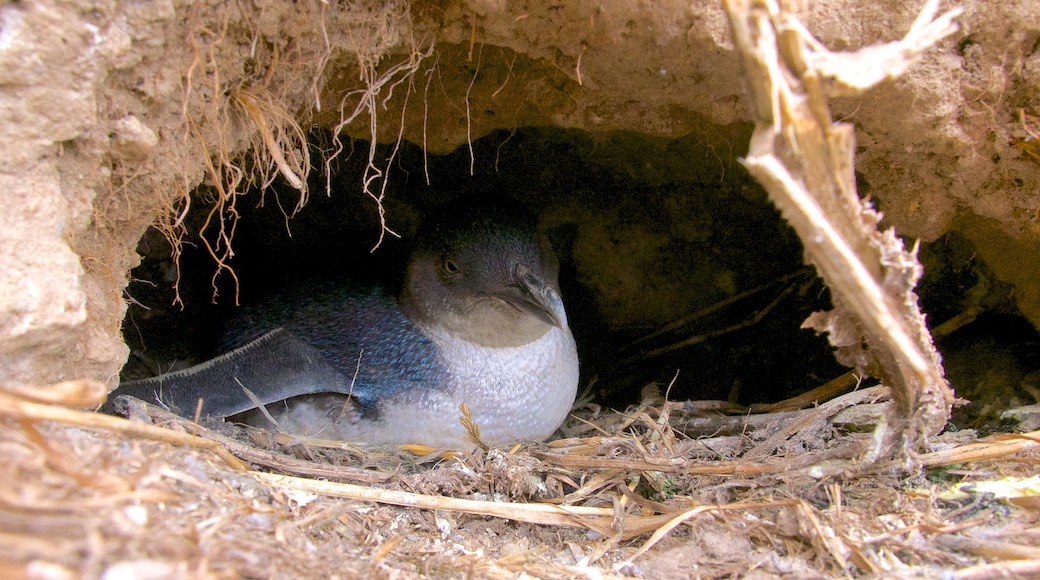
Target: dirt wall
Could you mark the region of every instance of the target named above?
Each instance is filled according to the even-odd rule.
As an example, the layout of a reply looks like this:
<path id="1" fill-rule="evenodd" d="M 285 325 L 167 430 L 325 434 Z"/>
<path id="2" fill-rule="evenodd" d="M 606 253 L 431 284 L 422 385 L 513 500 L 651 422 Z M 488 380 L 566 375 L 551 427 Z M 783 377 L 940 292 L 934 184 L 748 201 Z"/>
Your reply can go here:
<path id="1" fill-rule="evenodd" d="M 716 2 L 590 2 L 544 3 L 464 2 L 235 2 L 154 0 L 137 2 L 42 0 L 0 3 L 0 179 L 4 205 L 0 218 L 0 382 L 15 387 L 83 376 L 113 383 L 127 352 L 119 333 L 127 274 L 138 261 L 136 247 L 146 226 L 160 222 L 171 235 L 192 235 L 178 219 L 196 189 L 234 204 L 233 192 L 277 173 L 286 179 L 305 170 L 297 131 L 317 125 L 340 128 L 344 135 L 408 140 L 442 153 L 492 131 L 530 125 L 580 128 L 593 132 L 621 129 L 670 138 L 693 134 L 706 143 L 731 152 L 745 147 L 721 128 L 748 118 L 744 85 L 721 7 Z M 954 229 L 964 233 L 996 276 L 1010 284 L 1020 310 L 1040 326 L 1040 195 L 1040 155 L 1036 146 L 1040 124 L 1040 34 L 1037 4 L 967 1 L 960 33 L 929 52 L 907 75 L 865 95 L 839 97 L 834 114 L 857 125 L 858 168 L 865 185 L 900 234 L 931 241 Z M 850 49 L 903 35 L 921 8 L 914 3 L 815 2 L 803 13 L 807 25 L 832 49 Z M 216 256 L 226 255 L 218 219 Z"/>

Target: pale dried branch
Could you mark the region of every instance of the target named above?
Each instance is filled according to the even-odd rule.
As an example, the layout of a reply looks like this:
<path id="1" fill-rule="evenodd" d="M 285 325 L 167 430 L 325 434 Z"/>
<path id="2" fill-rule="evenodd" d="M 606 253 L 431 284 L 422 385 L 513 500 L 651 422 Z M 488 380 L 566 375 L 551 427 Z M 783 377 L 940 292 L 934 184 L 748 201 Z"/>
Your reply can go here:
<path id="1" fill-rule="evenodd" d="M 857 196 L 853 169 L 855 148 L 852 126 L 831 121 L 820 78 L 834 72 L 813 68 L 821 61 L 822 47 L 774 0 L 727 0 L 726 6 L 752 87 L 756 126 L 744 166 L 757 178 L 804 243 L 807 261 L 814 265 L 831 290 L 836 309 L 828 313 L 817 313 L 805 323 L 820 332 L 829 332 L 840 361 L 879 378 L 892 387 L 894 410 L 877 428 L 874 444 L 866 456 L 868 462 L 899 453 L 911 454 L 946 424 L 953 399 L 913 290 L 922 272 L 914 249 L 908 253 L 892 231 L 879 232 L 880 215 Z M 897 67 L 888 60 L 870 62 L 878 70 L 862 77 L 863 87 L 905 70 L 927 46 L 953 31 L 951 12 L 930 25 L 935 4 L 929 3 L 907 37 L 889 51 L 904 58 Z M 851 87 L 860 81 L 842 80 Z M 829 62 L 841 61 L 834 54 Z"/>
<path id="2" fill-rule="evenodd" d="M 253 471 L 253 476 L 268 485 L 289 488 L 327 496 L 363 500 L 408 507 L 451 511 L 496 517 L 537 524 L 587 528 L 606 534 L 612 533 L 609 523 L 613 516 L 613 510 L 609 508 L 512 503 L 473 500 L 421 494 L 341 483 L 329 482 Z"/>
<path id="3" fill-rule="evenodd" d="M 963 8 L 954 8 L 936 18 L 939 0 L 929 0 L 904 38 L 897 41 L 865 47 L 855 52 L 831 52 L 813 37 L 802 23 L 786 14 L 783 21 L 799 33 L 809 49 L 805 53 L 807 65 L 824 76 L 832 78 L 848 88 L 857 91 L 864 91 L 885 80 L 899 77 L 918 61 L 923 53 L 942 39 L 957 31 L 958 27 L 954 20 L 964 12 Z"/>

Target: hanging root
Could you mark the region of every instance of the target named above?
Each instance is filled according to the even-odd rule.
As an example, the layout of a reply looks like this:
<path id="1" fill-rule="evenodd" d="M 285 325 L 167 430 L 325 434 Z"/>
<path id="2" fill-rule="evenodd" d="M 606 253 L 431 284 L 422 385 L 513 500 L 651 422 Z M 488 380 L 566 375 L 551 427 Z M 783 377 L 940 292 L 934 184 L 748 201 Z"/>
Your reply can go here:
<path id="1" fill-rule="evenodd" d="M 360 87 L 342 98 L 340 121 L 335 130 L 335 148 L 324 162 L 327 173 L 332 160 L 344 149 L 339 134 L 362 113 L 368 113 L 371 142 L 363 189 L 380 207 L 381 242 L 385 233 L 394 234 L 385 221 L 382 204 L 386 191 L 385 169 L 397 153 L 397 147 L 385 166 L 376 156 L 378 114 L 401 84 L 407 82 L 405 98 L 414 90 L 410 81 L 423 59 L 433 53 L 432 42 L 423 50 L 414 47 L 404 61 L 387 68 L 378 65 L 390 49 L 410 41 L 399 36 L 401 30 L 411 30 L 409 4 L 402 2 L 348 3 L 331 12 L 323 1 L 309 6 L 322 33 L 319 41 L 311 43 L 272 36 L 248 6 L 235 4 L 214 15 L 197 6 L 189 9 L 186 20 L 192 59 L 183 74 L 182 139 L 187 147 L 183 184 L 168 196 L 164 215 L 156 226 L 169 240 L 177 270 L 175 303 L 179 302 L 179 261 L 182 241 L 196 234 L 216 265 L 213 277 L 214 300 L 217 292 L 217 280 L 223 273 L 232 276 L 237 303 L 238 281 L 230 262 L 238 215 L 235 208 L 238 195 L 257 188 L 262 193 L 279 176 L 300 194 L 286 213 L 286 221 L 306 205 L 311 164 L 307 134 L 298 121 L 300 114 L 320 109 L 328 65 L 344 52 L 356 55 Z M 200 226 L 188 222 L 189 211 L 200 196 L 211 205 Z M 200 159 L 205 167 L 204 186 L 198 188 L 192 165 Z M 347 104 L 357 100 L 351 112 Z M 403 116 L 398 142 L 403 134 Z"/>
<path id="2" fill-rule="evenodd" d="M 395 159 L 403 136 L 404 118 L 408 99 L 414 91 L 414 76 L 419 71 L 422 61 L 434 53 L 434 47 L 432 43 L 420 49 L 418 41 L 413 41 L 411 51 L 404 60 L 385 68 L 379 67 L 379 59 L 366 54 L 359 49 L 355 50 L 362 88 L 346 93 L 340 101 L 340 120 L 333 130 L 334 151 L 325 159 L 326 193 L 331 196 L 331 163 L 345 150 L 341 135 L 347 126 L 364 114 L 368 114 L 369 126 L 369 144 L 367 164 L 363 173 L 363 190 L 377 205 L 380 222 L 380 233 L 372 251 L 381 246 L 386 234 L 399 237 L 387 224 L 383 203 L 388 182 L 386 178 L 387 170 Z M 382 165 L 376 158 L 378 139 L 378 121 L 380 109 L 387 109 L 387 104 L 401 85 L 404 85 L 405 95 L 398 135 L 392 152 Z"/>

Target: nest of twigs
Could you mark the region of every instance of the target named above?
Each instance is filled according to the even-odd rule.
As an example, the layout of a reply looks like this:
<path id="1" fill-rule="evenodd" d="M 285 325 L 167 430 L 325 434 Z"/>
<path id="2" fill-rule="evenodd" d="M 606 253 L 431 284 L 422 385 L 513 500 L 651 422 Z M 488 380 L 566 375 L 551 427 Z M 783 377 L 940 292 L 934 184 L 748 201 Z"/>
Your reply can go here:
<path id="1" fill-rule="evenodd" d="M 1035 474 L 1040 452 L 1040 432 L 976 439 L 974 432 L 942 433 L 953 400 L 913 292 L 921 267 L 892 232 L 878 232 L 879 215 L 856 195 L 852 166 L 854 143 L 851 128 L 829 119 L 822 78 L 858 91 L 900 73 L 928 46 L 952 32 L 956 10 L 937 17 L 931 1 L 904 40 L 848 54 L 829 53 L 773 1 L 726 2 L 755 100 L 755 133 L 745 162 L 806 244 L 806 259 L 817 268 L 835 296 L 835 310 L 810 317 L 807 325 L 830 334 L 840 360 L 883 379 L 884 386 L 860 388 L 851 374 L 790 401 L 744 410 L 713 402 L 670 402 L 655 388 L 646 389 L 640 405 L 617 413 L 581 403 L 552 442 L 461 453 L 429 449 L 377 449 L 275 434 L 226 424 L 201 425 L 132 399 L 120 401 L 130 420 L 73 409 L 100 405 L 108 389 L 84 380 L 13 393 L 0 390 L 0 576 L 61 578 L 292 577 L 787 577 L 796 578 L 866 576 L 968 578 L 1037 577 L 1040 573 L 1040 479 Z M 476 441 L 480 426 L 469 423 Z"/>
<path id="2" fill-rule="evenodd" d="M 971 431 L 935 437 L 931 451 L 916 457 L 925 470 L 907 476 L 899 465 L 856 463 L 888 398 L 887 388 L 871 386 L 801 410 L 745 415 L 725 415 L 722 404 L 666 402 L 655 389 L 648 389 L 641 404 L 619 413 L 586 404 L 576 409 L 555 441 L 506 449 L 478 449 L 470 453 L 362 448 L 344 443 L 302 439 L 221 423 L 206 427 L 131 398 L 123 401 L 133 421 L 1 395 L 6 485 L 0 487 L 1 570 L 53 577 L 433 577 L 456 576 L 501 577 L 722 577 L 753 574 L 806 578 L 871 575 L 976 578 L 1040 574 L 1035 470 L 1040 454 L 1040 434 L 1004 435 L 977 440 Z"/>

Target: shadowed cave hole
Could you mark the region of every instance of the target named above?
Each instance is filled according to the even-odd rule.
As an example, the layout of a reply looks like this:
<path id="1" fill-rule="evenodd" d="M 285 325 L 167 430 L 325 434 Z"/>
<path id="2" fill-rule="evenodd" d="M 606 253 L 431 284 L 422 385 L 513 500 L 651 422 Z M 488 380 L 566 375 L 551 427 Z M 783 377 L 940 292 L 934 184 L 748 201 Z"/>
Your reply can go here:
<path id="1" fill-rule="evenodd" d="M 735 161 L 742 151 L 705 145 L 697 135 L 672 140 L 624 132 L 597 134 L 553 128 L 528 128 L 493 133 L 473 143 L 473 176 L 469 146 L 443 156 L 424 155 L 419 147 L 404 143 L 390 167 L 384 205 L 387 226 L 402 237 L 386 236 L 377 250 L 379 219 L 376 203 L 360 190 L 369 143 L 356 140 L 332 167 L 332 196 L 325 196 L 325 177 L 318 170 L 310 177 L 310 202 L 290 221 L 283 214 L 295 205 L 298 193 L 279 181 L 265 192 L 251 191 L 239 199 L 232 265 L 240 283 L 241 303 L 249 304 L 271 290 L 310 277 L 338 277 L 353 284 L 399 286 L 412 235 L 425 213 L 439 204 L 469 192 L 517 197 L 536 212 L 561 261 L 561 285 L 582 366 L 581 390 L 593 382 L 593 401 L 615 409 L 639 401 L 642 387 L 656 381 L 663 389 L 675 378 L 669 399 L 727 399 L 743 404 L 776 402 L 816 387 L 848 370 L 837 364 L 825 339 L 799 327 L 811 311 L 830 308 L 829 292 L 802 262 L 802 246 L 760 188 Z M 213 301 L 214 262 L 197 241 L 186 245 L 182 258 L 180 292 L 186 308 L 172 307 L 174 267 L 167 242 L 153 229 L 139 243 L 143 261 L 134 271 L 129 291 L 134 300 L 124 324 L 124 335 L 133 352 L 122 376 L 138 378 L 204 361 L 219 353 L 220 321 L 234 314 L 235 286 L 230 275 L 217 276 L 217 299 Z M 188 231 L 197 233 L 208 211 L 206 186 L 201 186 L 188 219 Z M 935 295 L 923 297 L 946 317 L 956 314 L 940 296 L 946 287 L 936 273 Z M 322 149 L 329 149 L 330 135 L 317 130 L 311 137 L 316 168 L 322 168 Z M 748 127 L 726 127 L 734 142 L 745 143 Z M 376 160 L 386 160 L 392 147 L 379 146 Z"/>

